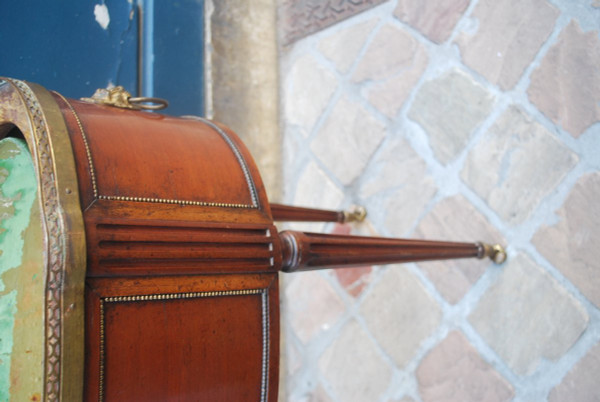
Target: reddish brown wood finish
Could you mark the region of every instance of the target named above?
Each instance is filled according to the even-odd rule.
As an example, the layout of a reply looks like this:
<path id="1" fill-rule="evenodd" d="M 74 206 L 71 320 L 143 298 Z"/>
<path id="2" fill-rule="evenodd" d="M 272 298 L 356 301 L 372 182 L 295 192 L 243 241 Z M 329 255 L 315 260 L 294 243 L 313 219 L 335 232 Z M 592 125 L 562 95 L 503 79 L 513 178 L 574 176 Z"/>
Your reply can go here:
<path id="1" fill-rule="evenodd" d="M 215 123 L 206 120 L 182 119 L 68 100 L 55 93 L 67 126 L 74 151 L 87 245 L 85 397 L 89 401 L 276 401 L 278 387 L 279 329 L 278 270 L 297 271 L 330 267 L 482 256 L 482 248 L 479 244 L 420 241 L 312 234 L 297 232 L 277 232 L 260 176 L 249 153 L 234 133 Z M 344 213 L 273 205 L 274 217 L 283 220 L 343 221 Z"/>
<path id="2" fill-rule="evenodd" d="M 178 118 L 98 105 L 72 100 L 67 104 L 60 96 L 56 99 L 63 107 L 63 113 L 67 122 L 77 157 L 77 166 L 80 177 L 80 188 L 84 210 L 97 200 L 125 197 L 151 200 L 155 202 L 163 201 L 177 205 L 191 205 L 195 203 L 210 203 L 258 208 L 268 212 L 268 205 L 260 177 L 248 152 L 236 135 L 226 128 L 211 122 Z M 253 185 L 249 185 L 248 180 L 253 181 Z"/>
<path id="3" fill-rule="evenodd" d="M 325 268 L 357 266 L 362 266 L 366 264 L 379 264 L 476 257 L 480 257 L 482 252 L 480 245 L 475 243 L 461 243 L 397 239 L 321 234 L 285 231 L 280 234 L 282 242 L 283 264 L 282 270 L 287 272 L 304 271 Z"/>
<path id="4" fill-rule="evenodd" d="M 246 148 L 231 131 L 210 121 L 176 118 L 67 100 L 56 93 L 55 98 L 61 107 L 74 149 L 87 242 L 85 399 L 91 401 L 273 401 L 277 399 L 279 350 L 278 271 L 281 264 L 280 245 L 260 176 Z"/>
<path id="5" fill-rule="evenodd" d="M 148 279 L 120 279 L 97 278 L 88 280 L 87 299 L 88 318 L 87 323 L 86 400 L 149 401 L 246 401 L 276 400 L 276 389 L 271 384 L 277 384 L 279 339 L 277 274 L 260 275 L 242 275 L 163 277 Z"/>
<path id="6" fill-rule="evenodd" d="M 318 209 L 295 207 L 286 205 L 271 203 L 270 206 L 274 221 L 294 221 L 317 222 L 337 222 L 342 223 L 345 219 L 344 212 Z"/>
<path id="7" fill-rule="evenodd" d="M 171 275 L 195 273 L 221 273 L 274 272 L 281 259 L 278 245 L 270 235 L 277 232 L 274 226 L 262 224 L 239 224 L 226 226 L 211 222 L 181 222 L 169 220 L 159 220 L 145 221 L 137 219 L 131 220 L 105 219 L 97 217 L 88 221 L 94 226 L 88 233 L 88 245 L 95 248 L 95 253 L 89 256 L 88 276 L 146 275 L 163 275 L 166 271 Z"/>

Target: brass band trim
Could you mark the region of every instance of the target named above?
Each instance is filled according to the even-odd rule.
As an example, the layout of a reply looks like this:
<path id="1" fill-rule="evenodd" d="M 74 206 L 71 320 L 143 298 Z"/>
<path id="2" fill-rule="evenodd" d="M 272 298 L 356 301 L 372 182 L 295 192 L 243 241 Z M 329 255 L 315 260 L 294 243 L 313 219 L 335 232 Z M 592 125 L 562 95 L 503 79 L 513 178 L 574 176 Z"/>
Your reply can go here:
<path id="1" fill-rule="evenodd" d="M 54 401 L 59 400 L 60 392 L 61 360 L 60 350 L 61 318 L 62 313 L 61 304 L 62 295 L 60 291 L 62 287 L 65 243 L 64 234 L 61 229 L 58 199 L 52 191 L 56 185 L 51 181 L 50 185 L 43 186 L 41 195 L 48 235 L 49 263 L 46 284 L 46 318 L 45 395 L 46 401 Z M 33 125 L 36 144 L 45 157 L 39 157 L 41 175 L 50 178 L 55 174 L 51 158 L 47 127 L 41 107 L 35 95 L 28 85 L 21 81 L 11 80 L 23 97 L 28 108 Z"/>
<path id="2" fill-rule="evenodd" d="M 210 202 L 186 200 L 152 198 L 148 197 L 126 196 L 104 195 L 99 194 L 93 160 L 87 137 L 81 121 L 77 113 L 71 103 L 61 94 L 53 92 L 63 100 L 76 120 L 85 148 L 88 161 L 93 191 L 94 199 L 113 201 L 144 202 L 150 203 L 167 204 L 188 205 L 208 207 L 235 208 L 243 208 L 254 209 L 258 208 L 258 202 L 257 191 L 245 161 L 241 153 L 233 142 L 224 131 L 213 123 L 205 119 L 198 117 L 194 117 L 194 119 L 204 123 L 214 129 L 220 135 L 230 148 L 234 154 L 241 168 L 248 186 L 249 192 L 252 200 L 252 204 Z"/>
<path id="3" fill-rule="evenodd" d="M 83 325 L 83 288 L 86 264 L 84 227 L 80 206 L 75 163 L 66 125 L 58 104 L 48 91 L 37 85 L 13 79 L 6 79 L 13 87 L 26 108 L 29 121 L 16 124 L 28 124 L 30 128 L 21 127 L 30 148 L 36 169 L 45 234 L 46 261 L 45 272 L 45 316 L 44 378 L 43 401 L 68 401 L 81 399 L 83 392 L 83 373 L 84 341 L 81 329 Z"/>
<path id="4" fill-rule="evenodd" d="M 268 288 L 263 288 L 259 289 L 252 289 L 225 291 L 191 292 L 183 293 L 174 293 L 147 295 L 117 296 L 100 297 L 99 308 L 100 313 L 99 360 L 99 401 L 102 402 L 104 397 L 105 345 L 105 303 L 114 303 L 151 301 L 174 300 L 199 298 L 252 295 L 261 295 L 262 319 L 262 350 L 261 379 L 260 402 L 267 402 L 268 394 L 269 360 L 269 341 L 270 325 Z"/>

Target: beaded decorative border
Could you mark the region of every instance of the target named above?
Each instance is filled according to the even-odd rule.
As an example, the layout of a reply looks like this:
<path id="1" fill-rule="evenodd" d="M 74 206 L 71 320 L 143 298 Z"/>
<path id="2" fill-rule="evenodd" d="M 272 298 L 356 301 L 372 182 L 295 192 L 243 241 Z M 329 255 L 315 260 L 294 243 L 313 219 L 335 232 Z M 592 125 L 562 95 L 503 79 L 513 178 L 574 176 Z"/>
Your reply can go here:
<path id="1" fill-rule="evenodd" d="M 58 195 L 59 191 L 57 185 L 53 157 L 49 140 L 48 128 L 39 101 L 29 86 L 22 81 L 11 79 L 8 80 L 18 89 L 27 106 L 33 126 L 33 139 L 36 143 L 37 155 L 43 213 L 46 229 L 48 236 L 47 255 L 48 267 L 46 279 L 45 312 L 45 352 L 44 367 L 45 401 L 58 401 L 60 397 L 62 314 L 62 295 L 65 265 L 65 252 L 66 248 L 64 228 L 64 217 L 59 204 Z"/>
<path id="2" fill-rule="evenodd" d="M 184 118 L 192 119 L 203 123 L 207 125 L 216 131 L 224 140 L 229 146 L 232 151 L 236 157 L 244 174 L 246 180 L 248 184 L 249 190 L 252 200 L 252 206 L 258 206 L 258 201 L 257 192 L 252 178 L 249 172 L 249 169 L 241 153 L 234 142 L 231 139 L 222 129 L 211 121 L 207 119 L 197 116 L 184 116 Z"/>
<path id="3" fill-rule="evenodd" d="M 103 402 L 104 394 L 105 326 L 105 303 L 120 303 L 150 301 L 173 300 L 213 297 L 253 295 L 261 295 L 262 315 L 262 354 L 261 379 L 260 402 L 267 402 L 268 398 L 269 351 L 269 330 L 270 326 L 269 307 L 268 289 L 263 288 L 261 289 L 255 289 L 224 291 L 195 292 L 148 295 L 118 296 L 113 296 L 100 298 L 99 313 L 100 325 L 99 365 L 99 401 Z"/>
<path id="4" fill-rule="evenodd" d="M 89 145 L 88 140 L 79 117 L 70 103 L 63 95 L 57 92 L 53 91 L 53 93 L 60 97 L 63 101 L 68 107 L 73 115 L 75 119 L 81 134 L 85 149 L 89 167 L 92 184 L 94 198 L 98 198 L 98 193 L 96 177 L 93 162 Z"/>
<path id="5" fill-rule="evenodd" d="M 88 161 L 94 198 L 102 200 L 140 202 L 167 204 L 187 205 L 228 208 L 258 208 L 258 199 L 256 187 L 250 174 L 249 169 L 241 153 L 235 144 L 221 128 L 208 120 L 194 116 L 186 116 L 186 118 L 191 118 L 207 125 L 212 128 L 220 135 L 230 148 L 235 156 L 241 168 L 248 186 L 248 189 L 252 200 L 252 204 L 207 202 L 201 201 L 151 198 L 147 197 L 103 195 L 99 194 L 92 154 L 86 134 L 78 114 L 70 102 L 61 94 L 54 92 L 58 96 L 65 102 L 75 119 L 83 141 Z"/>

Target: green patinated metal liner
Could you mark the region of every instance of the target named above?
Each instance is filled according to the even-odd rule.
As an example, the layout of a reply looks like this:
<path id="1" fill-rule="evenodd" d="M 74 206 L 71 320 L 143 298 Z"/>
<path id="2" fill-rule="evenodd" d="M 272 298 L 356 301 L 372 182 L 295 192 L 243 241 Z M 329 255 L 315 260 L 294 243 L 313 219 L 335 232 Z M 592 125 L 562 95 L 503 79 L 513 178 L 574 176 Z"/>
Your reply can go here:
<path id="1" fill-rule="evenodd" d="M 43 343 L 39 341 L 44 338 L 44 276 L 38 271 L 44 264 L 42 229 L 36 178 L 33 162 L 25 141 L 17 138 L 0 139 L 0 401 L 15 400 L 40 400 L 43 393 L 43 380 L 44 368 Z"/>

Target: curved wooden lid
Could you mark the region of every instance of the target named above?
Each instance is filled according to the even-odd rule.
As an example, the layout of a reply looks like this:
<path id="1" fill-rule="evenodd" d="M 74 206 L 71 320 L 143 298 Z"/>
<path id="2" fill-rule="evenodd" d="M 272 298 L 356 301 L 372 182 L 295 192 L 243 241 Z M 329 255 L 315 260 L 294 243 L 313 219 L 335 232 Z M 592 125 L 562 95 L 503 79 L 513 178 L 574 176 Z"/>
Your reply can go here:
<path id="1" fill-rule="evenodd" d="M 179 118 L 94 104 L 66 99 L 59 95 L 55 95 L 68 125 L 76 157 L 83 210 L 97 200 L 120 201 L 166 205 L 252 209 L 263 211 L 269 216 L 268 204 L 260 176 L 248 152 L 236 135 L 226 128 L 203 118 Z"/>

